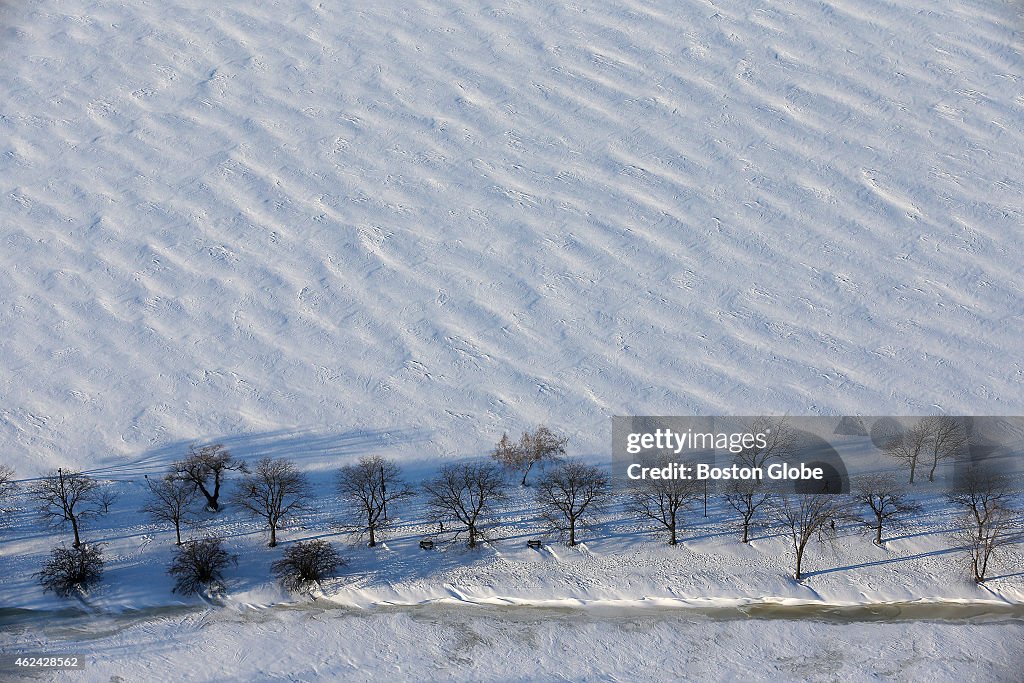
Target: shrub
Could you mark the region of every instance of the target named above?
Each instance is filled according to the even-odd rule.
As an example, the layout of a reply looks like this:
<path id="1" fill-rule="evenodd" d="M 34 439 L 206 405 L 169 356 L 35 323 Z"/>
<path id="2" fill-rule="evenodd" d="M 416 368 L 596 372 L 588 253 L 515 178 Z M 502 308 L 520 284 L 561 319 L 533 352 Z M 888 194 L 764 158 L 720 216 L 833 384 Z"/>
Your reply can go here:
<path id="1" fill-rule="evenodd" d="M 274 562 L 271 567 L 273 572 L 285 589 L 292 592 L 302 592 L 308 590 L 333 574 L 344 562 L 330 542 L 322 540 L 313 540 L 296 543 L 285 550 L 282 559 Z"/>
<path id="2" fill-rule="evenodd" d="M 63 545 L 52 549 L 50 559 L 36 575 L 45 592 L 52 591 L 62 597 L 68 597 L 74 593 L 85 593 L 92 586 L 99 582 L 102 576 L 104 563 L 102 556 L 102 547 L 98 544 L 83 544 L 77 547 L 68 548 Z"/>
<path id="3" fill-rule="evenodd" d="M 237 563 L 237 557 L 229 553 L 223 546 L 223 539 L 216 537 L 190 541 L 179 548 L 167 573 L 176 578 L 173 592 L 182 594 L 195 593 L 217 593 L 225 590 L 223 572 L 230 564 Z"/>

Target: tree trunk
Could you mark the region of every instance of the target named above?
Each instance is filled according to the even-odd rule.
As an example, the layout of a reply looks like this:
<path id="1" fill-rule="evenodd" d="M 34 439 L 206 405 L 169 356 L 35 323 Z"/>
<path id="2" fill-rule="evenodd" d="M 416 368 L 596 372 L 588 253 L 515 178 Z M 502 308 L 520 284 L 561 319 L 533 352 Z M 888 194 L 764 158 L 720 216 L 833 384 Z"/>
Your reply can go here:
<path id="1" fill-rule="evenodd" d="M 376 547 L 375 529 L 375 525 L 371 513 L 368 517 L 368 522 L 369 540 L 368 547 Z"/>
<path id="2" fill-rule="evenodd" d="M 935 458 L 932 465 L 931 469 L 929 473 L 929 482 L 934 482 L 934 476 L 937 466 L 938 462 L 938 458 Z"/>
<path id="3" fill-rule="evenodd" d="M 917 464 L 916 459 L 910 461 L 910 473 L 909 484 L 912 485 L 914 484 L 914 479 L 916 467 Z"/>
<path id="4" fill-rule="evenodd" d="M 74 537 L 73 547 L 78 548 L 81 544 L 79 534 L 79 530 L 77 518 L 73 515 L 71 515 L 70 520 L 72 524 Z"/>
<path id="5" fill-rule="evenodd" d="M 272 523 L 270 525 L 270 538 L 269 547 L 276 547 L 277 543 L 276 540 L 276 525 Z"/>
<path id="6" fill-rule="evenodd" d="M 530 462 L 527 467 L 524 473 L 521 483 L 522 486 L 527 486 L 527 477 L 533 466 L 535 462 Z"/>
<path id="7" fill-rule="evenodd" d="M 181 546 L 182 544 L 180 532 L 180 520 L 175 520 L 176 541 L 176 545 Z"/>
<path id="8" fill-rule="evenodd" d="M 213 512 L 217 512 L 218 508 L 217 495 L 209 493 L 204 484 L 197 482 L 197 487 L 207 500 L 207 508 Z"/>
<path id="9" fill-rule="evenodd" d="M 982 562 L 980 571 L 978 577 L 978 583 L 985 582 L 987 570 L 987 564 L 991 551 L 987 541 L 984 546 L 983 544 L 981 551 L 982 555 Z"/>
<path id="10" fill-rule="evenodd" d="M 676 520 L 676 518 L 674 511 L 670 516 L 670 535 L 671 535 L 669 543 L 671 546 L 677 545 Z"/>
<path id="11" fill-rule="evenodd" d="M 221 475 L 220 471 L 214 471 L 214 489 L 212 503 L 213 508 L 215 512 L 220 510 L 219 501 L 219 496 L 221 485 Z"/>
<path id="12" fill-rule="evenodd" d="M 476 532 L 475 525 L 470 524 L 469 527 L 469 542 L 468 544 L 470 548 L 476 548 Z"/>
<path id="13" fill-rule="evenodd" d="M 575 519 L 570 519 L 570 535 L 569 546 L 571 547 L 576 545 L 575 528 Z"/>
<path id="14" fill-rule="evenodd" d="M 799 582 L 802 578 L 801 567 L 802 569 L 802 560 L 804 549 L 803 545 L 797 548 L 796 557 L 796 563 L 795 580 Z"/>

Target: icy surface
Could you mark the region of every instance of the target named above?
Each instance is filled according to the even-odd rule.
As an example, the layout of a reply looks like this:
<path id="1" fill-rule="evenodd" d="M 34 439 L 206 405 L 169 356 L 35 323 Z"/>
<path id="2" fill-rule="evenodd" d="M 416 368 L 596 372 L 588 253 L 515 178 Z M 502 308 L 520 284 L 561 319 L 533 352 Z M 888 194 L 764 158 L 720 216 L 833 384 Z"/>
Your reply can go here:
<path id="1" fill-rule="evenodd" d="M 718 680 L 783 682 L 875 680 L 962 680 L 1004 682 L 1020 678 L 1020 624 L 984 623 L 965 625 L 920 622 L 837 624 L 819 621 L 721 621 L 677 616 L 552 614 L 544 610 L 475 610 L 401 609 L 357 613 L 336 610 L 235 612 L 222 610 L 125 623 L 100 623 L 93 634 L 70 630 L 62 633 L 24 634 L 16 641 L 22 648 L 43 642 L 85 655 L 87 670 L 62 674 L 61 681 L 173 680 L 188 681 L 419 681 L 640 681 Z"/>
<path id="2" fill-rule="evenodd" d="M 572 435 L 576 452 L 606 456 L 611 414 L 899 413 L 1010 414 L 1022 413 L 1021 271 L 1024 248 L 1024 100 L 1020 3 L 994 0 L 782 0 L 758 2 L 519 1 L 267 2 L 29 0 L 0 3 L 0 389 L 0 444 L 26 477 L 58 464 L 80 467 L 108 464 L 171 441 L 304 427 L 416 431 L 425 438 L 407 451 L 429 455 L 477 455 L 501 435 L 543 421 Z"/>

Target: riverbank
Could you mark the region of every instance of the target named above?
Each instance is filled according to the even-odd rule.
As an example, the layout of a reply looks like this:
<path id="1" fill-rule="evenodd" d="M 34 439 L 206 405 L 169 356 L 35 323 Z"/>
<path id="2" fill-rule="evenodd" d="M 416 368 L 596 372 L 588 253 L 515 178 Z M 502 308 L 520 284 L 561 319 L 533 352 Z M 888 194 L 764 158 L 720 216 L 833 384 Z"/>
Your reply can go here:
<path id="1" fill-rule="evenodd" d="M 186 681 L 321 680 L 372 681 L 508 681 L 553 680 L 591 681 L 664 680 L 823 681 L 875 679 L 1000 682 L 1013 680 L 1023 665 L 1020 646 L 1024 625 L 1019 616 L 990 619 L 977 615 L 954 621 L 928 618 L 901 619 L 898 614 L 875 611 L 787 614 L 787 608 L 747 606 L 747 614 L 688 610 L 584 610 L 557 608 L 430 605 L 357 610 L 320 603 L 268 609 L 196 608 L 159 614 L 126 614 L 116 618 L 7 624 L 0 631 L 3 652 L 76 652 L 84 657 L 86 669 L 38 676 L 42 680 L 83 681 L 174 680 Z"/>

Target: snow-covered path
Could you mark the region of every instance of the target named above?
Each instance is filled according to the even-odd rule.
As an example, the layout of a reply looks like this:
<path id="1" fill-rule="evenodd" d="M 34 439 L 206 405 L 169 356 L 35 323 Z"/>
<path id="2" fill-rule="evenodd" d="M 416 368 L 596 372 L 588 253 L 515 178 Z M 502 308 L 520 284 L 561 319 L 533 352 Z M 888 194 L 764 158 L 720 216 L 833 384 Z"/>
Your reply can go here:
<path id="1" fill-rule="evenodd" d="M 960 680 L 1003 682 L 1017 680 L 1024 658 L 1021 648 L 1024 624 L 1017 622 L 946 623 L 929 621 L 839 623 L 819 620 L 719 620 L 675 614 L 593 614 L 570 610 L 447 608 L 432 607 L 361 611 L 308 609 L 292 610 L 219 610 L 122 623 L 94 623 L 82 631 L 47 629 L 3 636 L 2 645 L 86 654 L 87 669 L 64 674 L 59 680 L 304 681 L 649 681 L 710 680 L 763 681 Z"/>

